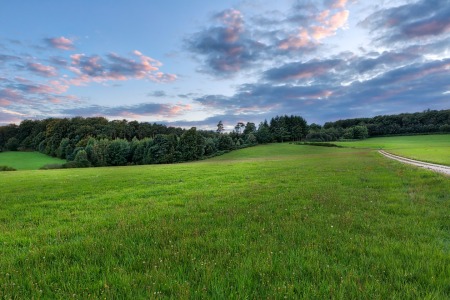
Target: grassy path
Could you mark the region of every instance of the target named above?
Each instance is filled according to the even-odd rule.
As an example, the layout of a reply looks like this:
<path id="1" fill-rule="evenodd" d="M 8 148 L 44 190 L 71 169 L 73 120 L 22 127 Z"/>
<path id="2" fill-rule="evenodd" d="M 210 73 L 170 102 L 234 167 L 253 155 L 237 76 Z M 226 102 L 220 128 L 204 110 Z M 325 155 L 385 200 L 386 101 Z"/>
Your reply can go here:
<path id="1" fill-rule="evenodd" d="M 386 157 L 405 163 L 430 170 L 440 173 L 448 175 L 450 175 L 450 167 L 442 165 L 427 163 L 402 157 L 400 156 L 394 155 L 383 150 L 379 150 L 378 152 Z"/>
<path id="2" fill-rule="evenodd" d="M 417 160 L 450 166 L 450 134 L 441 134 L 439 135 L 428 135 L 406 136 L 371 138 L 362 141 L 342 142 L 335 143 L 346 147 L 378 149 L 382 149 L 394 154 L 405 157 Z"/>

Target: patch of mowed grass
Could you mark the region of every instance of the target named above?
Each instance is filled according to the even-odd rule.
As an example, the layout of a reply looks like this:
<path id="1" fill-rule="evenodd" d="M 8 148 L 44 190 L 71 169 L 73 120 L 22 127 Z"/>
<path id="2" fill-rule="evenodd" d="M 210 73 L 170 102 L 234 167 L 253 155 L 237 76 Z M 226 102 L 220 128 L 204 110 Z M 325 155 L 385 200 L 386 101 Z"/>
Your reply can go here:
<path id="1" fill-rule="evenodd" d="M 0 176 L 0 292 L 4 298 L 164 298 L 284 298 L 403 299 L 432 298 L 441 299 L 450 297 L 450 185 L 447 177 L 388 160 L 369 150 L 318 147 L 278 144 L 244 149 L 203 162 L 169 165 L 18 172 Z"/>
<path id="2" fill-rule="evenodd" d="M 0 165 L 10 166 L 18 170 L 36 170 L 48 164 L 63 164 L 67 161 L 52 157 L 38 152 L 30 152 L 12 151 L 9 152 L 0 152 Z"/>
<path id="3" fill-rule="evenodd" d="M 383 137 L 371 138 L 359 141 L 343 142 L 336 142 L 336 144 L 347 147 L 382 149 L 398 155 L 424 161 L 447 165 L 450 165 L 450 134 L 441 134 L 439 135 L 426 135 L 404 136 Z"/>

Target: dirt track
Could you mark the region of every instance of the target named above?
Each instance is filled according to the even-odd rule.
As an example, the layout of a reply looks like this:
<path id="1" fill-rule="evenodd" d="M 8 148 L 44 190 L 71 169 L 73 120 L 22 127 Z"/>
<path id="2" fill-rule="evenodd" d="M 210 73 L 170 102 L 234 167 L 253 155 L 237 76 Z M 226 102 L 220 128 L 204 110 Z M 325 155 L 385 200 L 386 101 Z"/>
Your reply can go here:
<path id="1" fill-rule="evenodd" d="M 383 155 L 389 158 L 405 163 L 413 165 L 431 170 L 437 172 L 442 173 L 448 175 L 450 175 L 450 167 L 448 166 L 441 165 L 424 162 L 419 161 L 406 158 L 389 153 L 382 150 L 377 151 Z"/>

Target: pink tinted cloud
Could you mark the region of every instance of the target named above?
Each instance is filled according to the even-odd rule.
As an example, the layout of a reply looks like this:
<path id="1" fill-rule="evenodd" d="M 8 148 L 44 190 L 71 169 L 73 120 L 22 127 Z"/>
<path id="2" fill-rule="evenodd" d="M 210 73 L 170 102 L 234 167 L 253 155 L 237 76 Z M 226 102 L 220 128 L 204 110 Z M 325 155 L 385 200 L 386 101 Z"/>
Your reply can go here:
<path id="1" fill-rule="evenodd" d="M 6 89 L 0 90 L 0 105 L 4 106 L 8 106 L 14 103 L 16 104 L 22 102 L 23 100 L 22 96 L 16 91 L 12 89 L 8 88 L 4 88 Z"/>
<path id="2" fill-rule="evenodd" d="M 12 102 L 7 99 L 4 98 L 0 98 L 0 106 L 8 106 L 12 104 Z"/>
<path id="3" fill-rule="evenodd" d="M 187 104 L 186 105 L 181 103 L 173 104 L 146 103 L 134 106 L 130 106 L 111 108 L 106 108 L 108 107 L 101 108 L 104 114 L 111 116 L 121 116 L 119 117 L 138 119 L 144 117 L 150 116 L 154 116 L 164 118 L 171 118 L 179 116 L 184 114 L 192 109 L 191 105 Z"/>
<path id="4" fill-rule="evenodd" d="M 6 89 L 0 90 L 0 105 L 4 106 L 8 106 L 12 104 L 15 104 L 22 103 L 24 100 L 21 94 L 17 91 L 13 89 L 8 88 L 4 88 Z"/>
<path id="5" fill-rule="evenodd" d="M 51 66 L 46 66 L 39 63 L 27 63 L 27 69 L 38 75 L 46 77 L 53 77 L 57 76 L 57 72 L 55 68 Z"/>
<path id="6" fill-rule="evenodd" d="M 296 34 L 290 36 L 279 43 L 278 48 L 282 50 L 289 50 L 294 49 L 307 48 L 316 46 L 319 41 L 327 37 L 335 35 L 338 29 L 344 27 L 347 22 L 349 15 L 349 11 L 344 9 L 347 2 L 347 0 L 336 0 L 331 6 L 332 10 L 328 9 L 324 10 L 316 16 L 311 16 L 311 22 L 308 26 L 300 28 Z"/>
<path id="7" fill-rule="evenodd" d="M 41 84 L 37 84 L 35 85 L 30 85 L 26 87 L 26 91 L 29 93 L 34 94 L 49 94 L 54 92 L 54 89 L 50 86 Z"/>
<path id="8" fill-rule="evenodd" d="M 227 72 L 236 72 L 242 69 L 242 65 L 240 62 L 236 62 L 232 64 L 230 64 L 225 60 L 218 60 L 216 63 L 216 67 L 222 71 Z"/>
<path id="9" fill-rule="evenodd" d="M 327 90 L 325 90 L 320 93 L 316 94 L 317 98 L 326 98 L 330 97 L 333 93 L 334 92 Z"/>
<path id="10" fill-rule="evenodd" d="M 21 122 L 24 116 L 27 116 L 24 114 L 13 111 L 4 109 L 0 109 L 0 124 L 10 124 L 15 123 L 17 124 Z"/>
<path id="11" fill-rule="evenodd" d="M 60 80 L 52 80 L 54 81 L 50 81 L 49 84 L 52 88 L 53 89 L 53 93 L 58 94 L 62 94 L 66 92 L 69 88 L 69 86 L 67 83 L 59 81 Z"/>
<path id="12" fill-rule="evenodd" d="M 174 74 L 170 74 L 159 72 L 158 72 L 153 76 L 148 77 L 153 81 L 163 83 L 175 81 L 177 78 L 178 77 Z"/>
<path id="13" fill-rule="evenodd" d="M 342 10 L 333 15 L 329 20 L 326 24 L 335 30 L 336 30 L 344 26 L 346 23 L 348 19 L 349 15 L 349 11 L 347 10 Z"/>
<path id="14" fill-rule="evenodd" d="M 330 12 L 330 10 L 325 10 L 319 14 L 316 18 L 318 22 L 322 23 L 326 21 L 326 20 L 329 16 Z"/>
<path id="15" fill-rule="evenodd" d="M 62 50 L 71 50 L 75 49 L 74 45 L 73 40 L 70 39 L 63 36 L 59 37 L 46 39 L 46 42 L 51 46 L 54 48 Z"/>
<path id="16" fill-rule="evenodd" d="M 280 42 L 279 46 L 279 49 L 285 50 L 294 49 L 307 48 L 313 46 L 314 44 L 307 30 L 305 29 L 301 29 L 297 35 L 290 36 L 290 37 Z"/>
<path id="17" fill-rule="evenodd" d="M 157 82 L 170 82 L 177 79 L 177 75 L 164 73 L 159 71 L 159 67 L 162 66 L 162 63 L 135 50 L 132 58 L 123 57 L 115 53 L 111 53 L 105 57 L 95 56 L 87 56 L 83 54 L 75 54 L 71 56 L 71 65 L 68 69 L 78 76 L 67 81 L 73 85 L 82 85 L 91 82 L 120 81 L 135 79 L 148 79 Z"/>
<path id="18" fill-rule="evenodd" d="M 165 116 L 169 117 L 173 117 L 178 116 L 185 113 L 187 111 L 188 111 L 192 110 L 192 106 L 188 104 L 185 105 L 180 103 L 176 103 L 178 104 L 171 106 Z"/>
<path id="19" fill-rule="evenodd" d="M 150 57 L 144 55 L 139 51 L 134 49 L 133 54 L 140 58 L 141 63 L 142 71 L 157 71 L 159 67 L 163 66 L 162 65 L 162 63 Z M 131 60 L 130 63 L 132 63 Z"/>
<path id="20" fill-rule="evenodd" d="M 332 91 L 326 90 L 322 90 L 324 91 L 320 91 L 311 93 L 306 93 L 300 96 L 296 94 L 292 96 L 292 98 L 309 99 L 321 99 L 330 97 L 333 93 Z"/>
<path id="21" fill-rule="evenodd" d="M 323 26 L 313 26 L 312 29 L 312 35 L 316 40 L 320 40 L 326 37 L 333 35 L 334 31 L 331 28 Z"/>
<path id="22" fill-rule="evenodd" d="M 327 37 L 334 35 L 338 29 L 342 28 L 346 23 L 348 19 L 349 15 L 349 10 L 343 10 L 334 14 L 328 18 L 323 18 L 321 21 L 322 24 L 318 26 L 312 26 L 312 35 L 316 40 L 320 40 Z"/>
<path id="23" fill-rule="evenodd" d="M 140 115 L 140 114 L 127 111 L 122 111 L 117 114 L 117 116 L 119 116 L 123 118 L 136 119 L 134 120 L 139 119 L 146 115 Z M 101 116 L 101 114 L 97 114 L 100 116 Z"/>
<path id="24" fill-rule="evenodd" d="M 17 85 L 17 90 L 19 90 L 22 92 L 30 94 L 62 94 L 68 90 L 69 86 L 67 84 L 57 80 L 53 80 L 46 83 L 41 84 L 39 83 L 35 83 L 28 81 L 26 83 L 22 83 Z"/>
<path id="25" fill-rule="evenodd" d="M 430 22 L 426 22 L 418 24 L 412 25 L 405 29 L 405 32 L 408 36 L 413 37 L 417 37 L 433 35 L 440 34 L 448 32 L 450 32 L 450 21 L 436 20 L 431 20 Z"/>
<path id="26" fill-rule="evenodd" d="M 229 43 L 233 43 L 237 42 L 240 38 L 244 30 L 244 26 L 243 17 L 242 13 L 238 10 L 230 9 L 223 12 L 217 16 L 218 21 L 219 20 L 226 26 L 225 31 L 225 41 Z"/>
<path id="27" fill-rule="evenodd" d="M 333 4 L 332 3 L 332 8 L 345 8 L 346 5 L 348 0 L 335 0 Z"/>
<path id="28" fill-rule="evenodd" d="M 331 67 L 321 66 L 316 66 L 316 67 L 308 69 L 303 70 L 293 75 L 286 77 L 286 79 L 306 79 L 311 78 L 322 75 L 328 72 L 330 68 Z"/>
<path id="29" fill-rule="evenodd" d="M 417 79 L 421 78 L 437 73 L 448 73 L 450 70 L 450 62 L 447 61 L 446 63 L 438 64 L 434 66 L 430 66 L 429 68 L 425 68 L 416 72 L 399 77 L 399 81 L 408 81 Z"/>

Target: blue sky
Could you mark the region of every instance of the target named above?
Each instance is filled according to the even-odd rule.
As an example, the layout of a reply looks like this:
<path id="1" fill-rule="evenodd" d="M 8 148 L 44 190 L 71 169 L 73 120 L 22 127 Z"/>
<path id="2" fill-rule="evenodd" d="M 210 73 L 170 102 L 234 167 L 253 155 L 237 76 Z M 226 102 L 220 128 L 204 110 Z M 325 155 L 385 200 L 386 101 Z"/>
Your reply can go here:
<path id="1" fill-rule="evenodd" d="M 450 108 L 450 0 L 395 0 L 391 1 L 339 0 L 308 1 L 304 0 L 247 0 L 235 1 L 177 0 L 155 1 L 134 0 L 122 1 L 7 1 L 0 2 L 0 124 L 17 123 L 25 119 L 39 119 L 51 117 L 104 116 L 108 118 L 156 122 L 185 127 L 196 126 L 203 129 L 213 129 L 220 119 L 230 129 L 238 122 L 259 122 L 277 115 L 288 114 L 302 115 L 309 123 L 322 123 L 340 119 Z"/>

